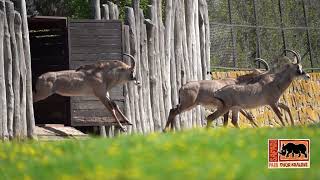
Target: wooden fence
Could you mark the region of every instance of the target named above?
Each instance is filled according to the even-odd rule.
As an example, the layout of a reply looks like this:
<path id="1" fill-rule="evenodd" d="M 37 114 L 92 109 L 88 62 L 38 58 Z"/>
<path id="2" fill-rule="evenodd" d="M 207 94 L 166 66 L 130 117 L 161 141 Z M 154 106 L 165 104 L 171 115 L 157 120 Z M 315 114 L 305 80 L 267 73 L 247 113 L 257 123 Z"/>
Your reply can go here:
<path id="1" fill-rule="evenodd" d="M 0 2 L 0 115 L 0 137 L 5 140 L 15 138 L 34 137 L 34 120 L 32 98 L 31 73 L 31 67 L 30 52 L 29 39 L 25 1 L 23 0 L 16 1 L 16 7 L 19 11 L 15 11 L 13 2 L 2 0 Z"/>
<path id="2" fill-rule="evenodd" d="M 178 90 L 182 84 L 192 80 L 199 80 L 208 78 L 207 73 L 210 69 L 210 58 L 209 25 L 207 8 L 207 4 L 205 0 L 166 0 L 165 13 L 165 21 L 163 22 L 162 6 L 161 1 L 151 0 L 146 15 L 140 7 L 140 0 L 132 0 L 132 7 L 126 7 L 123 32 L 124 39 L 123 52 L 132 54 L 136 59 L 136 76 L 141 82 L 141 86 L 136 86 L 129 82 L 125 87 L 125 113 L 128 118 L 134 125 L 127 128 L 129 133 L 148 133 L 162 130 L 164 126 L 170 110 L 174 106 L 178 104 Z M 204 112 L 202 108 L 199 107 L 178 117 L 179 121 L 173 126 L 177 129 L 189 128 L 197 126 L 202 126 L 204 122 Z M 110 2 L 101 6 L 103 10 L 101 15 L 100 0 L 94 0 L 93 5 L 96 19 L 102 18 L 106 19 L 114 17 L 118 19 L 119 11 L 116 5 Z M 104 135 L 105 128 L 101 128 L 102 135 Z M 124 60 L 129 63 L 128 59 Z"/>

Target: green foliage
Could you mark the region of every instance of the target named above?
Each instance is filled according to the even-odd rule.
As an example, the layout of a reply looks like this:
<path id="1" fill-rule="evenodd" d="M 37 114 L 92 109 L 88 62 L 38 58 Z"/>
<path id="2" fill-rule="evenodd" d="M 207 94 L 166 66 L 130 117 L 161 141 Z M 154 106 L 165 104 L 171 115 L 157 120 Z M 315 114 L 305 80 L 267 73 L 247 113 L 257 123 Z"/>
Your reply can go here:
<path id="1" fill-rule="evenodd" d="M 320 146 L 320 132 L 316 126 L 309 128 L 305 127 L 272 129 L 268 128 L 250 129 L 242 129 L 220 128 L 207 130 L 201 129 L 195 129 L 177 133 L 141 135 L 123 136 L 113 139 L 70 140 L 57 142 L 0 142 L 0 179 L 302 179 L 306 177 L 310 179 L 320 179 L 320 156 L 316 153 Z M 311 169 L 288 169 L 268 170 L 267 165 L 267 140 L 274 138 L 311 138 Z"/>
<path id="2" fill-rule="evenodd" d="M 91 14 L 90 2 L 89 4 L 88 0 L 68 0 L 70 1 L 66 1 L 67 8 L 69 9 L 69 14 L 68 16 L 74 19 L 85 19 L 90 18 Z"/>

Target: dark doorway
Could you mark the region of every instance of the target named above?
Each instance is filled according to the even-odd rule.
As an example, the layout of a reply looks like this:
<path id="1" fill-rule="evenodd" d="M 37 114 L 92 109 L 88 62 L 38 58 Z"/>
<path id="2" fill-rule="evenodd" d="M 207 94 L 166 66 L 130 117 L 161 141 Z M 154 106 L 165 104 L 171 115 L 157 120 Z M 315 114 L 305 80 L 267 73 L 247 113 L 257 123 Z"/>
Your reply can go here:
<path id="1" fill-rule="evenodd" d="M 68 41 L 67 18 L 61 17 L 42 17 L 37 16 L 36 18 L 28 18 L 29 29 L 30 43 L 31 50 L 32 72 L 33 83 L 35 82 L 37 77 L 46 72 L 53 71 L 65 70 L 69 69 Z M 34 103 L 35 118 L 36 124 L 70 124 L 70 98 L 57 95 L 53 95 L 48 98 L 44 100 Z"/>

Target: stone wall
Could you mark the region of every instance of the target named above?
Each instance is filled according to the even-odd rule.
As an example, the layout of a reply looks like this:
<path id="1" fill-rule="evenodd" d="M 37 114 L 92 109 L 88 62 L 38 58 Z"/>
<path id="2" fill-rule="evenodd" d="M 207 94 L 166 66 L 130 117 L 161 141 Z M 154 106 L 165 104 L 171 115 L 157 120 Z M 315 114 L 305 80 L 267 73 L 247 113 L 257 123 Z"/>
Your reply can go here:
<path id="1" fill-rule="evenodd" d="M 291 85 L 286 91 L 285 94 L 281 97 L 280 102 L 284 103 L 290 107 L 294 120 L 296 125 L 302 124 L 303 125 L 312 123 L 320 121 L 320 73 L 310 73 L 311 79 L 309 80 L 295 80 Z M 279 126 L 280 122 L 273 111 L 267 106 L 259 108 L 250 110 L 254 115 L 259 126 Z M 236 77 L 239 75 L 247 73 L 243 71 L 234 71 L 232 72 L 213 72 L 212 75 L 213 79 L 218 79 L 228 77 Z M 240 127 L 252 127 L 247 119 L 240 115 Z M 289 115 L 282 110 L 282 112 L 285 116 L 285 120 L 286 124 L 290 123 Z M 220 124 L 222 119 L 219 119 L 218 123 Z M 229 126 L 232 127 L 231 123 L 229 123 Z M 231 121 L 229 118 L 229 122 Z"/>

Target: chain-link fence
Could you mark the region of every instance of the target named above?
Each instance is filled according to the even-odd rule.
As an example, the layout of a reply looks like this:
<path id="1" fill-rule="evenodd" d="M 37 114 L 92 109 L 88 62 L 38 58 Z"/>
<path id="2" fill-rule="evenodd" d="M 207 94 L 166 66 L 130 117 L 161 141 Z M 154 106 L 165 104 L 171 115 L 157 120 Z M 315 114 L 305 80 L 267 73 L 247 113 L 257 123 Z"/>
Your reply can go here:
<path id="1" fill-rule="evenodd" d="M 229 67 L 237 67 L 246 68 L 253 67 L 253 59 L 257 57 L 261 57 L 271 62 L 274 57 L 279 55 L 283 49 L 293 49 L 300 53 L 303 58 L 302 64 L 306 68 L 320 68 L 320 4 L 318 0 L 236 0 L 208 0 L 211 35 L 211 63 L 213 68 L 218 66 Z"/>

